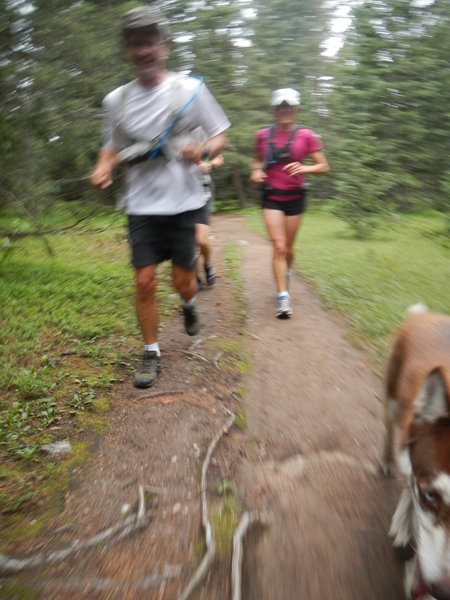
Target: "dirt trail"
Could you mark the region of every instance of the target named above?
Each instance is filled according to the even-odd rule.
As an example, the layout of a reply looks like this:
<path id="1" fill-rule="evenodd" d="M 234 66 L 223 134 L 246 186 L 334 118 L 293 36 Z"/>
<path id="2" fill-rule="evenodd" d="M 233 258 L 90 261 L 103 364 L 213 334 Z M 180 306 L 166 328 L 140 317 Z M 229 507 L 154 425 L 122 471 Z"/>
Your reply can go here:
<path id="1" fill-rule="evenodd" d="M 209 470 L 208 491 L 211 513 L 220 501 L 216 490 L 225 479 L 234 481 L 246 509 L 258 509 L 268 515 L 270 525 L 252 529 L 246 540 L 243 570 L 243 600 L 402 600 L 401 574 L 386 534 L 399 489 L 397 483 L 380 479 L 374 472 L 381 442 L 381 383 L 371 375 L 364 355 L 350 346 L 343 333 L 344 324 L 329 315 L 299 275 L 291 281 L 294 315 L 289 321 L 275 319 L 275 293 L 270 270 L 271 246 L 264 238 L 245 229 L 242 217 L 224 216 L 213 220 L 215 256 L 219 278 L 216 286 L 198 295 L 203 326 L 197 338 L 186 337 L 178 314 L 161 331 L 162 372 L 153 390 L 135 390 L 129 373 L 124 373 L 124 382 L 117 390 L 110 431 L 97 449 L 94 461 L 86 468 L 74 473 L 71 488 L 51 529 L 32 548 L 41 553 L 71 545 L 124 522 L 123 508 L 137 512 L 140 485 L 152 490 L 146 496 L 146 521 L 133 535 L 81 550 L 49 567 L 29 570 L 15 577 L 0 580 L 0 598 L 41 598 L 45 600 L 121 600 L 126 599 L 177 600 L 200 560 L 201 514 L 199 475 L 208 444 L 227 418 L 227 410 L 238 410 L 236 389 L 243 384 L 235 369 L 241 347 L 250 348 L 254 370 L 245 383 L 246 431 L 235 428 L 220 441 Z M 226 248 L 231 241 L 243 247 L 242 276 L 246 292 L 248 337 L 243 338 L 241 316 L 235 312 L 232 286 L 225 276 Z M 229 561 L 217 562 L 193 600 L 228 600 L 230 596 Z M 19 553 L 33 549 L 19 546 L 7 550 Z M 130 358 L 137 363 L 140 349 Z"/>
<path id="2" fill-rule="evenodd" d="M 254 534 L 246 546 L 245 599 L 290 600 L 307 598 L 316 599 L 394 600 L 403 598 L 400 570 L 386 535 L 398 492 L 397 484 L 376 477 L 377 462 L 382 440 L 381 407 L 381 383 L 369 371 L 366 357 L 347 342 L 343 334 L 343 325 L 325 311 L 316 297 L 299 276 L 294 276 L 291 285 L 294 314 L 290 320 L 280 321 L 275 318 L 275 295 L 271 272 L 271 247 L 262 237 L 242 230 L 238 219 L 223 219 L 214 227 L 218 236 L 235 240 L 244 246 L 243 278 L 247 292 L 248 325 L 254 368 L 246 403 L 247 421 L 247 456 L 239 468 L 239 487 L 246 495 L 247 506 L 268 512 L 271 524 L 263 533 Z"/>

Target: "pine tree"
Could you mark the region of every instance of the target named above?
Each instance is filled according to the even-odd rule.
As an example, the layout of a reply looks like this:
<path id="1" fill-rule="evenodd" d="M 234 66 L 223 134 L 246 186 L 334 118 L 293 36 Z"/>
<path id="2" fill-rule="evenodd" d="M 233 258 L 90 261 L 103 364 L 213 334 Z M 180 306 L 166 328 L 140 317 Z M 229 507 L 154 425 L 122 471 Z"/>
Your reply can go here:
<path id="1" fill-rule="evenodd" d="M 436 168 L 436 158 L 447 154 L 449 143 L 444 124 L 448 119 L 448 59 L 448 37 L 443 32 L 448 29 L 448 6 L 442 2 L 419 8 L 404 0 L 389 0 L 385 2 L 368 1 L 356 11 L 353 28 L 347 37 L 346 45 L 340 56 L 335 76 L 335 88 L 331 98 L 330 108 L 335 125 L 333 145 L 335 152 L 336 213 L 350 223 L 358 235 L 363 236 L 386 219 L 392 210 L 408 210 L 432 206 L 439 207 L 442 203 L 442 188 L 446 175 Z"/>

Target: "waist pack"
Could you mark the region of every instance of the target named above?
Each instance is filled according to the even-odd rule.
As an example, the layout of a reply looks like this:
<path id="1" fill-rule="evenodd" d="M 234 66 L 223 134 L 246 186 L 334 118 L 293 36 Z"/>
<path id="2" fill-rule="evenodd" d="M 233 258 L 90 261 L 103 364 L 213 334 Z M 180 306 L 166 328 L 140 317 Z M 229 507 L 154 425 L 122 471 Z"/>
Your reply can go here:
<path id="1" fill-rule="evenodd" d="M 264 197 L 268 199 L 271 196 L 286 197 L 287 199 L 292 198 L 303 198 L 308 190 L 310 186 L 306 182 L 299 187 L 294 189 L 284 190 L 276 189 L 266 184 L 263 185 L 263 193 Z"/>

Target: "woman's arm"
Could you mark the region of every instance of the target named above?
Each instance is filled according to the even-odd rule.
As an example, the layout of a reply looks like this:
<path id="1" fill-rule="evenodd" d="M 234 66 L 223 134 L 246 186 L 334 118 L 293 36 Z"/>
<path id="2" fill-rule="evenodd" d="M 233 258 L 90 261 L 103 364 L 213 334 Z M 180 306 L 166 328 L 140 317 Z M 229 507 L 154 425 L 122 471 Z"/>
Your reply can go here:
<path id="1" fill-rule="evenodd" d="M 263 154 L 262 142 L 261 140 L 262 132 L 260 131 L 255 134 L 254 140 L 254 157 L 251 163 L 250 169 L 251 171 L 249 181 L 255 185 L 261 185 L 266 180 L 267 176 L 265 169 L 265 158 Z"/>
<path id="2" fill-rule="evenodd" d="M 314 164 L 312 165 L 305 165 L 300 162 L 293 162 L 286 165 L 283 169 L 284 170 L 288 171 L 290 175 L 307 174 L 314 174 L 319 175 L 327 173 L 329 170 L 329 166 L 326 157 L 322 151 L 318 151 L 311 154 L 310 156 Z"/>
<path id="3" fill-rule="evenodd" d="M 267 176 L 264 170 L 264 162 L 257 159 L 254 159 L 251 164 L 250 182 L 256 185 L 260 185 L 266 180 Z"/>

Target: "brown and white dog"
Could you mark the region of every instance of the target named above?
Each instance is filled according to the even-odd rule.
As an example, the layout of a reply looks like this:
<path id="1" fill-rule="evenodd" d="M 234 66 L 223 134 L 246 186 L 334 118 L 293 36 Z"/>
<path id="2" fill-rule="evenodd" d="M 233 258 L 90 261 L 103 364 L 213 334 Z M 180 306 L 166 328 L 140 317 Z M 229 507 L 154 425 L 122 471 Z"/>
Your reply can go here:
<path id="1" fill-rule="evenodd" d="M 393 537 L 394 546 L 402 547 L 413 546 L 416 556 L 405 565 L 405 591 L 407 598 L 450 600 L 450 317 L 428 312 L 423 305 L 416 305 L 409 310 L 409 316 L 396 333 L 387 367 L 385 418 L 386 436 L 383 461 L 385 472 L 389 473 L 395 456 L 399 469 L 406 479 L 406 484 L 392 519 L 389 535 Z"/>

